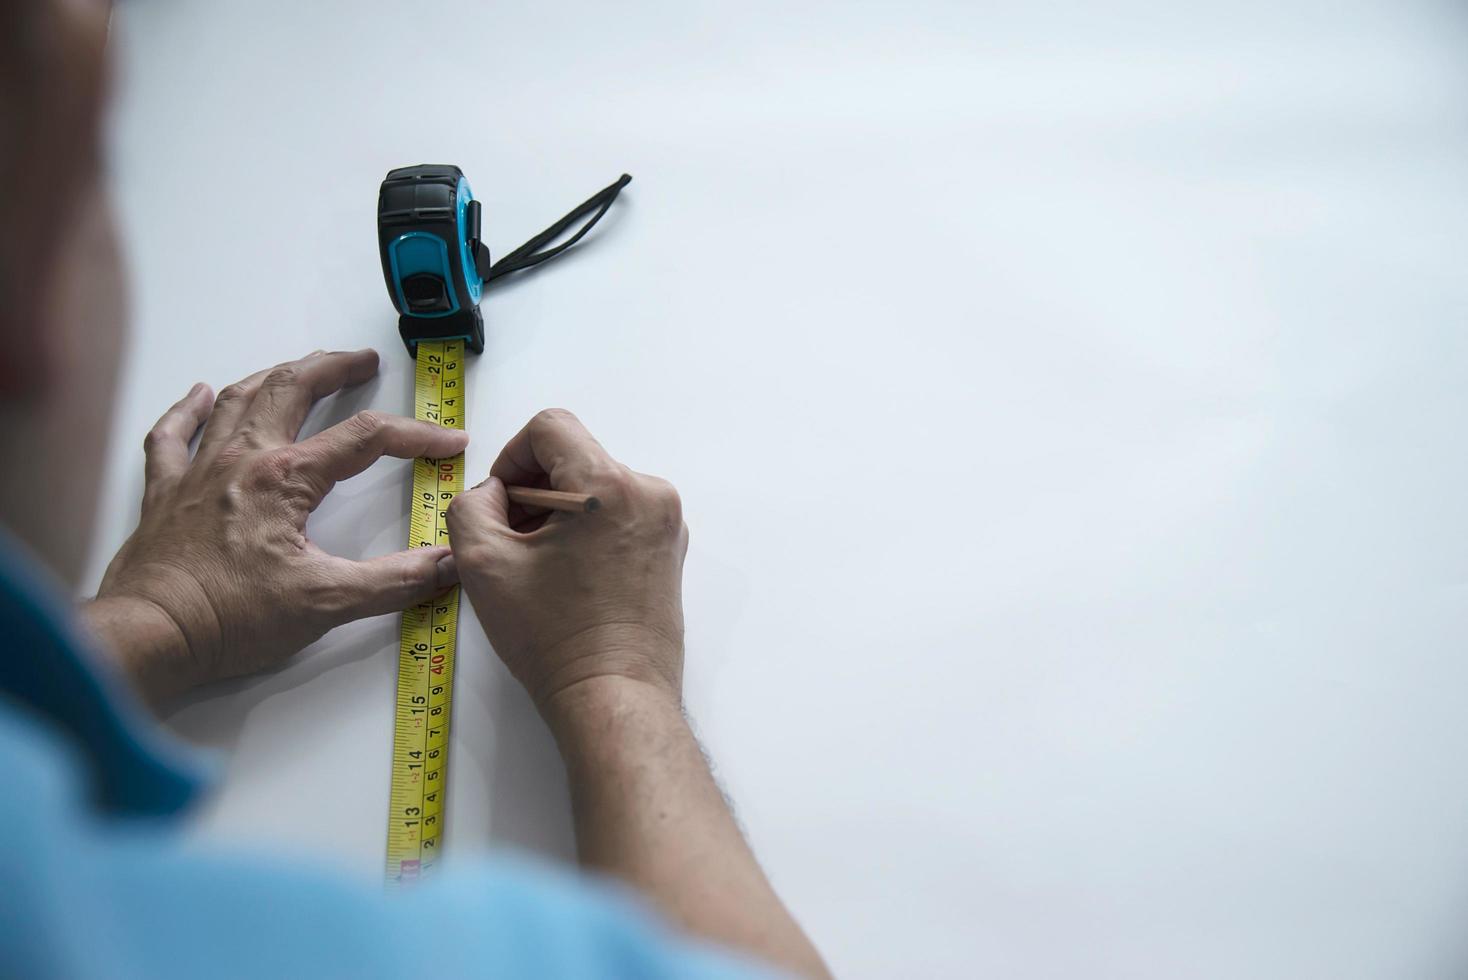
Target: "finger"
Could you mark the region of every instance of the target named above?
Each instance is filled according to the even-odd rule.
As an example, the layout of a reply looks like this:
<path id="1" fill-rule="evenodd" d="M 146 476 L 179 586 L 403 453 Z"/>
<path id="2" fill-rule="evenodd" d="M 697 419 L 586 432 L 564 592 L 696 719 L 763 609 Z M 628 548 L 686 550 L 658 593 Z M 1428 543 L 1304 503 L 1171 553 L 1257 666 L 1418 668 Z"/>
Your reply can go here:
<path id="1" fill-rule="evenodd" d="M 546 409 L 534 416 L 527 425 L 508 442 L 489 471 L 507 485 L 548 485 L 553 489 L 583 489 L 573 484 L 590 476 L 595 470 L 616 464 L 575 415 L 563 409 Z"/>
<path id="2" fill-rule="evenodd" d="M 355 561 L 331 556 L 326 559 L 323 573 L 332 588 L 333 606 L 328 612 L 337 625 L 365 617 L 397 612 L 419 603 L 429 601 L 459 581 L 448 547 L 429 547 L 412 549 L 364 561 Z"/>
<path id="3" fill-rule="evenodd" d="M 294 442 L 309 411 L 316 401 L 345 387 L 362 383 L 376 375 L 379 362 L 377 351 L 369 348 L 351 352 L 330 352 L 311 356 L 277 366 L 264 376 L 240 426 L 252 433 L 264 447 Z"/>
<path id="4" fill-rule="evenodd" d="M 510 506 L 504 484 L 494 476 L 477 486 L 461 493 L 451 502 L 447 512 L 446 523 L 456 574 L 472 576 L 500 559 L 502 548 L 517 535 L 509 523 Z"/>
<path id="5" fill-rule="evenodd" d="M 233 436 L 241 419 L 258 391 L 260 384 L 271 369 L 265 369 L 254 373 L 221 389 L 215 399 L 213 409 L 205 425 L 196 456 L 197 459 L 212 459 Z"/>
<path id="6" fill-rule="evenodd" d="M 446 523 L 452 547 L 480 540 L 491 532 L 509 530 L 509 502 L 505 486 L 497 477 L 491 476 L 478 486 L 459 493 L 448 509 Z"/>
<path id="7" fill-rule="evenodd" d="M 316 503 L 338 482 L 360 473 L 381 457 L 410 458 L 424 457 L 435 458 L 450 457 L 463 451 L 468 441 L 467 433 L 435 424 L 372 411 L 364 411 L 300 443 L 291 450 L 299 459 L 299 472 L 310 480 L 318 491 Z"/>
<path id="8" fill-rule="evenodd" d="M 145 499 L 179 476 L 189 465 L 189 443 L 208 417 L 214 400 L 212 391 L 203 382 L 194 385 L 186 395 L 167 410 L 151 428 L 144 440 L 145 466 Z"/>
<path id="9" fill-rule="evenodd" d="M 205 427 L 196 458 L 211 459 L 233 438 L 238 428 L 250 409 L 266 378 L 272 373 L 285 365 L 277 365 L 256 372 L 222 389 L 216 398 L 214 411 Z M 309 360 L 326 354 L 325 350 L 316 350 L 301 360 Z"/>

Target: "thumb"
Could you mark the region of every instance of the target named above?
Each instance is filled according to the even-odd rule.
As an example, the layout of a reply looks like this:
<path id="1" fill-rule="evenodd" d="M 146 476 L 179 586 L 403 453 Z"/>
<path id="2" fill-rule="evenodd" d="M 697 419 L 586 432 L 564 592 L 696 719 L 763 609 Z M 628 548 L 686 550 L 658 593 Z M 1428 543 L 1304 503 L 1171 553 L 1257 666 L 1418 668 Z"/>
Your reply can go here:
<path id="1" fill-rule="evenodd" d="M 411 549 L 364 561 L 331 558 L 327 573 L 340 595 L 340 605 L 334 610 L 337 622 L 342 623 L 366 617 L 396 612 L 431 599 L 458 582 L 457 572 L 449 549 L 443 546 Z"/>
<path id="2" fill-rule="evenodd" d="M 448 508 L 446 522 L 451 544 L 457 550 L 467 544 L 481 541 L 496 533 L 509 531 L 509 502 L 505 485 L 498 477 L 490 476 L 480 484 L 459 494 Z"/>

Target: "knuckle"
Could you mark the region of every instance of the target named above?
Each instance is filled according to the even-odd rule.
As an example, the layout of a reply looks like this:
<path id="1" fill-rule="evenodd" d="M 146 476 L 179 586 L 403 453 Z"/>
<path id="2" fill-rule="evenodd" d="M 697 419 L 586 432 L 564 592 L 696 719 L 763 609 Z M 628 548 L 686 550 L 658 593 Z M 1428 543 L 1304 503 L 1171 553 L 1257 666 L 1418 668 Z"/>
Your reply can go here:
<path id="1" fill-rule="evenodd" d="M 263 381 L 263 385 L 270 388 L 288 388 L 297 385 L 301 379 L 301 371 L 296 365 L 287 364 L 275 367 L 266 376 Z"/>
<path id="2" fill-rule="evenodd" d="M 654 476 L 647 477 L 650 494 L 658 501 L 671 506 L 681 507 L 681 497 L 675 485 L 665 478 Z"/>
<path id="3" fill-rule="evenodd" d="M 243 382 L 234 382 L 221 389 L 216 397 L 216 404 L 223 403 L 227 404 L 241 401 L 250 394 L 250 388 Z"/>
<path id="4" fill-rule="evenodd" d="M 638 480 L 641 493 L 650 513 L 661 523 L 670 529 L 680 529 L 683 525 L 683 510 L 681 497 L 675 486 L 668 480 L 655 476 L 639 476 Z"/>
<path id="5" fill-rule="evenodd" d="M 423 589 L 425 585 L 432 583 L 434 578 L 434 566 L 416 563 L 405 564 L 396 570 L 395 583 L 398 591 L 407 594 L 415 594 Z"/>
<path id="6" fill-rule="evenodd" d="M 147 453 L 151 454 L 160 448 L 167 440 L 166 433 L 161 430 L 157 425 L 146 433 L 143 442 L 143 450 Z"/>
<path id="7" fill-rule="evenodd" d="M 461 524 L 468 521 L 472 507 L 472 496 L 473 490 L 460 493 L 451 500 L 446 510 L 446 520 L 451 524 Z"/>
<path id="8" fill-rule="evenodd" d="M 348 420 L 347 427 L 354 441 L 354 448 L 360 451 L 370 450 L 380 438 L 389 425 L 387 418 L 383 413 L 373 410 L 364 410 L 356 413 Z"/>
<path id="9" fill-rule="evenodd" d="M 378 411 L 369 409 L 356 412 L 350 419 L 350 425 L 361 432 L 367 434 L 374 434 L 386 428 L 388 424 L 387 416 Z"/>
<path id="10" fill-rule="evenodd" d="M 300 462 L 296 453 L 286 449 L 280 449 L 256 454 L 250 464 L 251 474 L 256 485 L 275 486 L 287 484 L 297 476 Z"/>
<path id="11" fill-rule="evenodd" d="M 579 422 L 576 416 L 567 409 L 555 407 L 540 410 L 531 420 L 532 425 L 542 428 L 551 427 L 568 422 Z"/>

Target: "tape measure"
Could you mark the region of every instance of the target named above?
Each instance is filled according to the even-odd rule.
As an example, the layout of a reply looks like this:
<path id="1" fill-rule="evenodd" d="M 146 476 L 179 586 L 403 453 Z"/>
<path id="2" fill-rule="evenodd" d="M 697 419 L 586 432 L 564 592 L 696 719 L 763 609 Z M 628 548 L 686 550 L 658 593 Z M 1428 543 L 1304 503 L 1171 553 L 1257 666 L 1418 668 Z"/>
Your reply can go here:
<path id="1" fill-rule="evenodd" d="M 399 883 L 417 878 L 433 867 L 444 831 L 450 725 L 460 592 L 456 585 L 447 594 L 403 612 L 398 661 L 386 874 L 389 882 Z M 464 341 L 419 341 L 415 375 L 415 418 L 450 428 L 464 429 Z M 447 506 L 464 487 L 464 454 L 447 458 L 414 460 L 409 547 L 431 547 L 449 544 L 446 522 Z"/>
<path id="2" fill-rule="evenodd" d="M 399 333 L 415 361 L 415 418 L 459 430 L 465 429 L 465 358 L 484 349 L 484 326 L 479 304 L 484 288 L 495 278 L 536 266 L 575 244 L 603 216 L 631 176 L 625 175 L 519 248 L 492 264 L 481 238 L 481 209 L 460 169 L 452 165 L 423 165 L 391 170 L 380 186 L 377 217 L 379 246 L 385 283 L 399 316 Z M 428 874 L 441 853 L 445 824 L 450 725 L 460 595 L 457 585 L 446 594 L 403 612 L 399 649 L 385 876 L 397 886 Z M 414 461 L 409 547 L 449 545 L 446 517 L 449 504 L 464 487 L 464 455 Z M 578 219 L 595 212 L 564 244 L 552 245 Z"/>
<path id="3" fill-rule="evenodd" d="M 377 218 L 380 253 L 388 291 L 400 314 L 399 332 L 415 360 L 414 409 L 416 419 L 463 430 L 465 414 L 464 363 L 467 350 L 483 351 L 483 321 L 478 307 L 483 285 L 475 255 L 479 248 L 479 208 L 459 167 L 427 165 L 391 170 L 380 186 Z M 404 611 L 401 624 L 387 843 L 386 877 L 392 885 L 410 881 L 430 872 L 439 853 L 445 826 L 449 741 L 460 590 L 455 586 L 446 595 Z M 409 547 L 448 546 L 447 507 L 464 485 L 464 455 L 441 459 L 414 460 Z"/>

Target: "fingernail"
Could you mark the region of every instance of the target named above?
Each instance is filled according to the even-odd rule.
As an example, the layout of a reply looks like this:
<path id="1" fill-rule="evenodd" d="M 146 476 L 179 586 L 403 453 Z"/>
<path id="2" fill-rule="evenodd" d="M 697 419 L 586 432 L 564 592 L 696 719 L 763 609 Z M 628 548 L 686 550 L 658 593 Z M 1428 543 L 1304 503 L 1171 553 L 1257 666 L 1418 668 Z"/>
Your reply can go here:
<path id="1" fill-rule="evenodd" d="M 326 350 L 322 349 L 316 349 L 306 356 L 312 357 L 324 354 Z"/>
<path id="2" fill-rule="evenodd" d="M 455 557 L 450 553 L 440 558 L 437 562 L 435 568 L 435 585 L 441 589 L 457 584 L 459 580 Z"/>
<path id="3" fill-rule="evenodd" d="M 191 397 L 199 393 L 203 389 L 204 385 L 202 382 L 196 382 L 190 389 L 187 397 Z"/>

